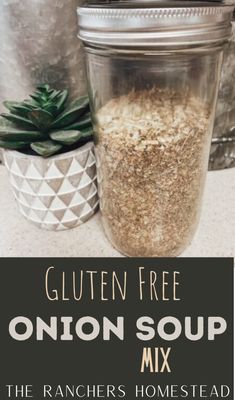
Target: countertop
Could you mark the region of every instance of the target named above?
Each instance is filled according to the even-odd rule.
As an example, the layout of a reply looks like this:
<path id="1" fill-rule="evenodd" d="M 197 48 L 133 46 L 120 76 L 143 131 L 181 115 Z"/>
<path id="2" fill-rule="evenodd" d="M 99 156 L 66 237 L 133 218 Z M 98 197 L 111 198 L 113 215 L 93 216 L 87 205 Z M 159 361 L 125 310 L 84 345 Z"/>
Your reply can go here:
<path id="1" fill-rule="evenodd" d="M 81 226 L 69 231 L 55 232 L 44 231 L 39 229 L 24 219 L 19 213 L 8 183 L 5 168 L 0 165 L 0 256 L 5 257 L 77 257 L 116 257 L 120 255 L 109 243 L 104 235 L 99 212 L 86 223 Z M 220 171 L 208 172 L 202 212 L 200 223 L 197 232 L 191 245 L 181 256 L 197 257 L 202 256 L 209 257 L 235 257 L 235 169 Z"/>

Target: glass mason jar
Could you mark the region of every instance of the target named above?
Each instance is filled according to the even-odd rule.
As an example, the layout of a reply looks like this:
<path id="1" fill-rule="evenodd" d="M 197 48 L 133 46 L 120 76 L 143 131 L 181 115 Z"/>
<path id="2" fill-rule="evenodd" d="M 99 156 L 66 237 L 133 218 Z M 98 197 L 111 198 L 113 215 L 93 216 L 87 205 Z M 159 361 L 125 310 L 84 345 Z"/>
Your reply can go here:
<path id="1" fill-rule="evenodd" d="M 235 79 L 235 12 L 234 12 L 232 24 L 232 32 L 233 34 L 232 39 L 224 52 L 224 57 L 217 104 L 211 150 L 210 156 L 209 169 L 214 170 L 235 167 L 235 86 L 233 83 Z"/>
<path id="2" fill-rule="evenodd" d="M 114 247 L 124 254 L 130 256 L 175 256 L 180 254 L 191 241 L 199 220 L 202 197 L 208 163 L 209 154 L 224 44 L 231 36 L 231 19 L 233 8 L 230 3 L 222 2 L 154 1 L 150 2 L 135 0 L 116 2 L 94 2 L 79 9 L 80 37 L 85 45 L 90 95 L 95 135 L 100 203 L 103 223 L 107 235 Z"/>

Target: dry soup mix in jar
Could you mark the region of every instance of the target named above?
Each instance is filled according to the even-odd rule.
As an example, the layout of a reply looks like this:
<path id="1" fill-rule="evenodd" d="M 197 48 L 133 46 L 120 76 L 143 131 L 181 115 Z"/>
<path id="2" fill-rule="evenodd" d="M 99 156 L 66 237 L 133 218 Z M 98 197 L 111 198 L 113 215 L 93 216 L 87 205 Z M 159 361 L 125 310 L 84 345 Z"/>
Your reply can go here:
<path id="1" fill-rule="evenodd" d="M 191 241 L 198 223 L 207 168 L 224 45 L 231 36 L 231 25 L 230 21 L 233 11 L 232 2 L 164 1 L 132 1 L 114 2 L 94 2 L 79 9 L 80 37 L 85 45 L 93 119 L 96 136 L 96 149 L 101 213 L 106 234 L 113 245 L 121 252 L 129 256 L 175 256 L 180 254 Z"/>

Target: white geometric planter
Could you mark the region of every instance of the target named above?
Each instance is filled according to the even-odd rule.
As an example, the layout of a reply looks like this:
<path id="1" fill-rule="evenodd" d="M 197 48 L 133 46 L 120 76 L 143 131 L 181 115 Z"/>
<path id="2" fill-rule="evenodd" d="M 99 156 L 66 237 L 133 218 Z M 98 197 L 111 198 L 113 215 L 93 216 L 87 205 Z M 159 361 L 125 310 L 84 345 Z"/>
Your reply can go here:
<path id="1" fill-rule="evenodd" d="M 4 150 L 4 161 L 9 174 L 10 183 L 21 214 L 40 228 L 56 231 L 73 228 L 81 224 L 89 219 L 94 214 L 98 207 L 98 199 L 96 179 L 96 163 L 94 153 L 94 146 L 91 141 L 76 150 L 44 159 L 38 156 L 30 156 L 16 151 Z"/>

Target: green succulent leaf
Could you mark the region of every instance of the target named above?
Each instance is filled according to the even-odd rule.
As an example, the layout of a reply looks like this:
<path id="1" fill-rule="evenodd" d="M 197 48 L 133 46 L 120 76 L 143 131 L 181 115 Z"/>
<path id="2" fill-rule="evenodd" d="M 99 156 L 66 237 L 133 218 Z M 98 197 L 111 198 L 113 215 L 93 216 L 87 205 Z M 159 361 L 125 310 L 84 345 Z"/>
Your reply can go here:
<path id="1" fill-rule="evenodd" d="M 30 144 L 31 149 L 39 155 L 43 157 L 48 157 L 53 155 L 63 148 L 63 146 L 62 145 L 51 140 L 48 140 L 46 141 L 31 143 L 31 146 Z"/>
<path id="2" fill-rule="evenodd" d="M 27 113 L 33 109 L 33 105 L 31 105 L 25 102 L 18 102 L 8 101 L 4 101 L 3 104 L 11 113 L 11 114 L 15 115 L 20 116 L 27 119 Z"/>
<path id="3" fill-rule="evenodd" d="M 23 106 L 30 108 L 30 110 L 37 108 L 38 108 L 38 103 L 31 99 L 29 100 L 24 100 L 22 103 Z"/>
<path id="4" fill-rule="evenodd" d="M 17 141 L 16 142 L 12 141 L 5 141 L 0 139 L 0 148 L 12 150 L 19 150 L 24 148 L 28 146 L 29 146 L 29 142 Z"/>
<path id="5" fill-rule="evenodd" d="M 18 116 L 20 116 L 24 118 L 28 119 L 28 113 L 32 111 L 33 108 L 29 106 L 27 106 L 23 104 L 19 104 L 12 107 L 11 114 Z"/>
<path id="6" fill-rule="evenodd" d="M 15 124 L 20 126 L 22 128 L 31 129 L 35 129 L 35 127 L 33 123 L 29 120 L 25 118 L 18 115 L 8 114 L 1 114 L 2 117 Z"/>
<path id="7" fill-rule="evenodd" d="M 43 109 L 53 115 L 54 119 L 58 114 L 58 107 L 56 105 L 49 103 L 49 104 L 44 106 Z"/>
<path id="8" fill-rule="evenodd" d="M 41 94 L 37 92 L 34 92 L 34 93 L 30 95 L 30 98 L 39 105 L 41 103 L 39 102 Z"/>
<path id="9" fill-rule="evenodd" d="M 71 131 L 57 131 L 50 133 L 50 138 L 56 141 L 65 145 L 70 145 L 74 144 L 79 141 L 82 136 L 82 132 L 73 130 Z"/>
<path id="10" fill-rule="evenodd" d="M 53 115 L 47 111 L 42 109 L 37 109 L 30 112 L 29 112 L 28 116 L 31 121 L 37 128 L 41 130 L 45 130 L 49 128 L 53 121 Z"/>
<path id="11" fill-rule="evenodd" d="M 18 106 L 22 103 L 11 101 L 4 101 L 3 103 L 4 107 L 8 109 L 8 110 L 12 112 L 16 106 Z"/>
<path id="12" fill-rule="evenodd" d="M 77 100 L 72 103 L 54 122 L 51 127 L 53 128 L 51 129 L 58 129 L 63 128 L 73 123 L 87 111 L 89 107 L 89 100 L 87 96 L 83 96 Z"/>
<path id="13" fill-rule="evenodd" d="M 92 138 L 93 132 L 90 113 L 88 96 L 84 96 L 74 101 L 66 106 L 69 95 L 68 90 L 59 90 L 53 89 L 47 84 L 39 85 L 29 98 L 21 102 L 15 101 L 8 101 L 4 102 L 5 107 L 9 110 L 8 114 L 4 113 L 0 119 L 0 147 L 18 149 L 26 147 L 30 147 L 35 153 L 44 157 L 48 157 L 57 153 L 65 147 L 78 143 L 84 144 Z"/>
<path id="14" fill-rule="evenodd" d="M 27 142 L 38 140 L 45 138 L 45 135 L 42 133 L 37 131 L 33 131 L 21 130 L 10 127 L 8 127 L 0 126 L 0 139 L 2 139 L 8 141 L 16 141 L 18 140 L 22 142 L 23 141 L 29 141 Z"/>
<path id="15" fill-rule="evenodd" d="M 87 113 L 76 122 L 71 125 L 68 126 L 63 129 L 66 130 L 79 130 L 85 128 L 89 126 L 91 126 L 91 117 L 90 113 Z"/>
<path id="16" fill-rule="evenodd" d="M 32 108 L 28 105 L 20 102 L 6 101 L 4 101 L 3 104 L 12 114 L 18 115 L 23 117 L 27 117 L 28 112 L 31 111 Z"/>
<path id="17" fill-rule="evenodd" d="M 88 128 L 82 130 L 82 138 L 92 138 L 94 133 L 93 129 L 92 127 L 88 127 Z"/>
<path id="18" fill-rule="evenodd" d="M 61 92 L 57 102 L 58 113 L 61 113 L 64 109 L 66 102 L 68 98 L 68 90 L 65 90 Z"/>
<path id="19" fill-rule="evenodd" d="M 61 91 L 55 90 L 53 90 L 50 94 L 48 98 L 50 102 L 56 102 L 61 94 Z"/>
<path id="20" fill-rule="evenodd" d="M 48 92 L 54 90 L 50 88 L 49 84 L 42 84 L 37 86 L 37 90 L 41 92 L 46 92 L 44 91 Z"/>

